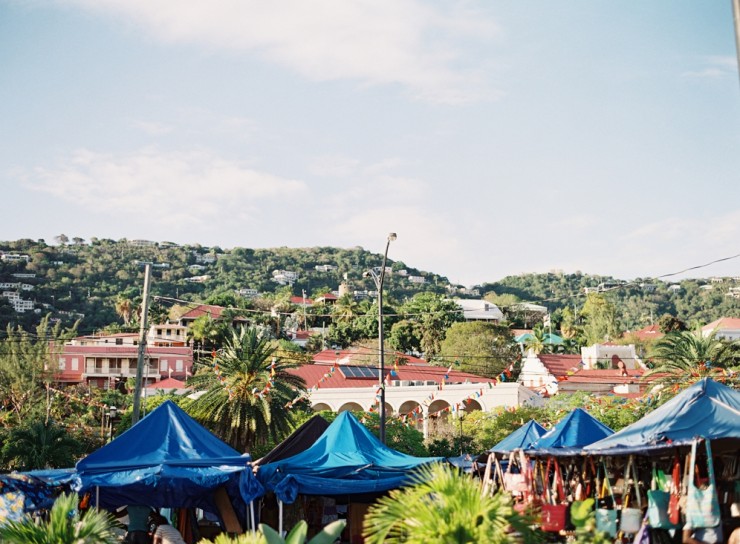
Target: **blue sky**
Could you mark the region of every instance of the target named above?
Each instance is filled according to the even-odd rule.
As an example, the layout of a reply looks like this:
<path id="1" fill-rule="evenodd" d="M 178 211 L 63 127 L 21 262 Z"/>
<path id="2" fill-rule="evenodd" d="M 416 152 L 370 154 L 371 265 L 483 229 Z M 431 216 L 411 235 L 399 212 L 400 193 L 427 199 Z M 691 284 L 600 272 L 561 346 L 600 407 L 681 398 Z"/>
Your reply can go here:
<path id="1" fill-rule="evenodd" d="M 500 279 L 506 275 L 559 269 L 631 279 L 665 274 L 740 253 L 740 93 L 730 0 L 698 1 L 441 2 L 402 0 L 286 2 L 146 0 L 0 0 L 0 135 L 0 239 L 72 237 L 126 238 L 233 247 L 359 246 L 381 253 L 388 232 L 398 232 L 389 257 L 467 285 Z M 740 275 L 740 258 L 688 274 L 692 276 Z"/>

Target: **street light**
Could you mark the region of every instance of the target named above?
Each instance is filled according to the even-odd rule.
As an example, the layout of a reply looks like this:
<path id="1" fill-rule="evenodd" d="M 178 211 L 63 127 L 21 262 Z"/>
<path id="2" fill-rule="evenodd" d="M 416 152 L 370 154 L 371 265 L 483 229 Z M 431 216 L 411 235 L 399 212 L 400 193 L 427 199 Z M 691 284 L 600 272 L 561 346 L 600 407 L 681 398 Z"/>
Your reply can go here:
<path id="1" fill-rule="evenodd" d="M 380 419 L 379 436 L 381 443 L 386 444 L 385 429 L 386 418 L 385 401 L 385 375 L 384 352 L 383 310 L 383 286 L 385 274 L 388 251 L 390 243 L 398 238 L 396 233 L 389 233 L 387 239 L 386 245 L 381 268 L 379 274 L 373 269 L 364 273 L 362 277 L 371 277 L 375 283 L 378 293 L 378 331 L 379 353 L 379 360 L 380 372 L 379 379 L 381 395 L 380 402 Z"/>

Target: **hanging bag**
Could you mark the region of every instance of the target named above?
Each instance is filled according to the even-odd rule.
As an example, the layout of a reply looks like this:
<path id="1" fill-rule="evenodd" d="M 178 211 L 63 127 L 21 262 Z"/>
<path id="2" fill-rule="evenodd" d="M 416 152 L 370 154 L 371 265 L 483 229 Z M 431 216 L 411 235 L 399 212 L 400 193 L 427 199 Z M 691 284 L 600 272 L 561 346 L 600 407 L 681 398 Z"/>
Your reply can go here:
<path id="1" fill-rule="evenodd" d="M 567 514 L 567 504 L 557 502 L 565 499 L 561 470 L 558 462 L 551 457 L 548 461 L 545 480 L 545 485 L 548 490 L 549 503 L 543 505 L 541 510 L 542 520 L 542 530 L 548 532 L 559 532 L 565 529 Z M 556 488 L 553 492 L 549 492 L 549 484 L 550 468 L 554 464 L 554 483 Z"/>
<path id="2" fill-rule="evenodd" d="M 678 455 L 676 453 L 672 474 L 672 486 L 669 500 L 668 513 L 670 523 L 675 526 L 679 526 L 681 522 L 681 511 L 680 507 L 681 489 L 681 480 L 680 482 L 681 466 Z"/>
<path id="3" fill-rule="evenodd" d="M 617 517 L 618 513 L 616 509 L 616 505 L 605 462 L 602 460 L 602 466 L 604 473 L 604 477 L 599 494 L 599 498 L 597 502 L 599 506 L 596 511 L 596 522 L 597 530 L 608 534 L 611 538 L 615 538 L 617 534 Z M 609 494 L 611 502 L 605 501 L 607 490 Z M 610 504 L 611 508 L 608 507 Z"/>
<path id="4" fill-rule="evenodd" d="M 686 516 L 685 529 L 716 527 L 720 522 L 720 509 L 717 495 L 710 441 L 705 439 L 707 463 L 708 484 L 702 488 L 696 486 L 695 479 L 696 460 L 697 454 L 697 441 L 692 442 L 691 462 L 687 492 L 685 517 Z"/>
<path id="5" fill-rule="evenodd" d="M 675 529 L 676 525 L 672 523 L 669 514 L 669 508 L 671 497 L 671 492 L 663 488 L 656 469 L 655 464 L 653 464 L 652 471 L 651 489 L 647 492 L 648 502 L 648 520 L 650 527 L 665 529 Z"/>
<path id="6" fill-rule="evenodd" d="M 596 500 L 596 496 L 594 480 L 597 476 L 592 457 L 584 458 L 582 470 L 578 484 L 578 489 L 575 494 L 576 500 L 570 505 L 570 519 L 571 523 L 575 528 L 584 527 L 588 519 L 593 512 Z M 592 496 L 591 490 L 594 491 Z"/>
<path id="7" fill-rule="evenodd" d="M 641 529 L 643 519 L 641 497 L 640 495 L 636 467 L 634 461 L 634 457 L 630 455 L 624 475 L 625 485 L 625 489 L 623 497 L 619 528 L 621 532 L 635 535 Z M 629 507 L 629 495 L 631 487 L 634 487 L 636 500 L 637 504 L 637 508 Z"/>
<path id="8" fill-rule="evenodd" d="M 520 496 L 529 489 L 525 472 L 526 467 L 520 465 L 518 474 L 511 471 L 517 452 L 515 451 L 510 453 L 506 472 L 504 475 L 504 488 L 513 495 Z"/>

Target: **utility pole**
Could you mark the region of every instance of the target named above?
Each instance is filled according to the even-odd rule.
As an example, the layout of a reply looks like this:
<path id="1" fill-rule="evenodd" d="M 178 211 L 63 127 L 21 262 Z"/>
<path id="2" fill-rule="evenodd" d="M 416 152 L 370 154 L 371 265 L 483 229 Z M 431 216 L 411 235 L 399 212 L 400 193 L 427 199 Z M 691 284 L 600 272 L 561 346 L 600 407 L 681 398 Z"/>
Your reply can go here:
<path id="1" fill-rule="evenodd" d="M 740 75 L 740 0 L 732 0 L 733 8 L 733 15 L 735 32 L 736 44 L 736 52 L 738 64 L 738 71 Z"/>
<path id="2" fill-rule="evenodd" d="M 133 406 L 132 424 L 136 424 L 139 420 L 140 408 L 140 403 L 146 346 L 147 324 L 149 301 L 149 293 L 151 272 L 150 268 L 150 264 L 145 264 L 145 272 L 142 308 L 142 313 L 140 321 L 140 329 L 138 355 Z"/>

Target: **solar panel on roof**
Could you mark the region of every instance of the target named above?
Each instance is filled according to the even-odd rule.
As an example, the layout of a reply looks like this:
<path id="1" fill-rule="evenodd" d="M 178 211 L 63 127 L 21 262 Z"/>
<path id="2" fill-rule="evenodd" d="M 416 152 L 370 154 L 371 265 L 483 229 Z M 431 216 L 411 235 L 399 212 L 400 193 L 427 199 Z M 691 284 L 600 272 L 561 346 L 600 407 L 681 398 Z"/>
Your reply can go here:
<path id="1" fill-rule="evenodd" d="M 379 380 L 379 370 L 376 368 L 361 366 L 339 366 L 339 370 L 346 378 L 367 379 L 372 379 Z"/>

